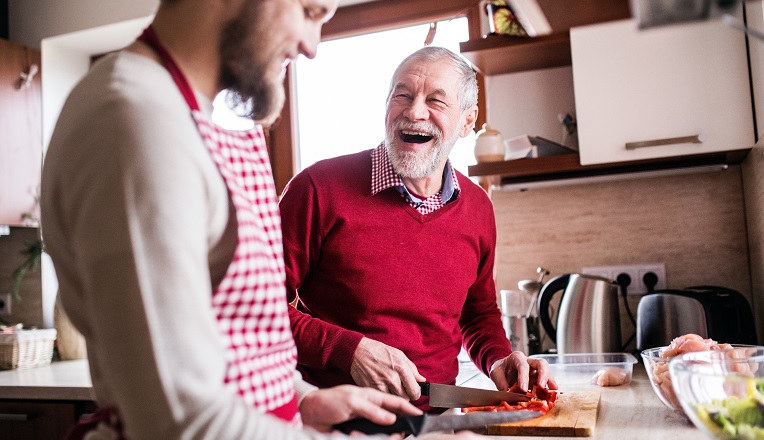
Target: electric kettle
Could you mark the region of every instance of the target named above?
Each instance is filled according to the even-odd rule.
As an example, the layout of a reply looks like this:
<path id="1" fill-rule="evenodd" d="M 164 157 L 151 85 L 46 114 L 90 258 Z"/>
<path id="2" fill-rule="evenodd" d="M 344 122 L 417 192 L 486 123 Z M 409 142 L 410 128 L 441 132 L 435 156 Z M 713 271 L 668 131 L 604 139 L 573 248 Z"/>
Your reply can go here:
<path id="1" fill-rule="evenodd" d="M 574 353 L 597 353 L 622 352 L 618 298 L 618 285 L 612 280 L 588 274 L 563 274 L 552 279 L 542 288 L 538 299 L 539 319 L 546 332 L 555 343 L 559 354 Z M 563 292 L 560 301 L 556 329 L 550 318 L 549 306 L 553 297 L 559 291 Z"/>

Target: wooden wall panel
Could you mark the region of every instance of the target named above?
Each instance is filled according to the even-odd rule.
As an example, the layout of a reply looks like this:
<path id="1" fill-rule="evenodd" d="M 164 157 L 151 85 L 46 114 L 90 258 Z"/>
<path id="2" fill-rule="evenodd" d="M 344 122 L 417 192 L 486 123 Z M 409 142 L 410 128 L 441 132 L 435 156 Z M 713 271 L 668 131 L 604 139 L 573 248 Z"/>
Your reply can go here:
<path id="1" fill-rule="evenodd" d="M 759 343 L 764 343 L 764 145 L 758 145 L 753 148 L 743 165 L 744 190 L 745 196 L 746 214 L 749 244 L 749 252 L 751 275 L 752 295 L 754 314 L 756 320 Z"/>
<path id="2" fill-rule="evenodd" d="M 8 236 L 0 236 L 0 293 L 10 293 L 13 285 L 13 272 L 27 260 L 23 252 L 34 242 L 38 239 L 39 230 L 36 228 L 12 227 Z M 20 300 L 12 299 L 11 316 L 1 316 L 2 320 L 11 323 L 23 323 L 25 327 L 37 326 L 44 329 L 42 297 L 42 283 L 40 267 L 35 270 L 28 272 L 21 283 L 20 288 Z"/>
<path id="3" fill-rule="evenodd" d="M 492 191 L 492 197 L 497 217 L 498 235 L 496 272 L 498 289 L 516 289 L 518 280 L 535 278 L 535 268 L 540 265 L 550 270 L 553 276 L 564 273 L 579 272 L 585 266 L 623 265 L 665 262 L 668 288 L 680 288 L 702 284 L 719 285 L 740 291 L 751 302 L 752 295 L 741 171 L 741 166 L 731 166 L 728 170 L 720 172 L 597 183 L 528 190 L 524 192 Z M 635 330 L 622 310 L 621 318 L 624 341 Z M 631 296 L 631 311 L 635 314 L 639 296 Z M 764 206 L 764 196 L 760 194 L 759 206 Z M 764 189 L 764 177 L 758 180 Z M 763 270 L 755 269 L 760 278 Z M 764 278 L 756 285 L 764 286 Z"/>

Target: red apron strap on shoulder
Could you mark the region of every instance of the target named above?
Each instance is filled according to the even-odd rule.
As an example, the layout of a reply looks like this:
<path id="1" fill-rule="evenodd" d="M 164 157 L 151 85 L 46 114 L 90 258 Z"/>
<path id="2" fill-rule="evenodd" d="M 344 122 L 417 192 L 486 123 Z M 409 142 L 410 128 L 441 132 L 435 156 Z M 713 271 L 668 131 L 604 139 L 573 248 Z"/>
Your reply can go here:
<path id="1" fill-rule="evenodd" d="M 179 90 L 185 99 L 191 110 L 199 110 L 199 106 L 192 88 L 180 68 L 174 60 L 171 55 L 160 41 L 153 27 L 149 26 L 143 32 L 138 39 L 152 48 L 159 56 L 178 87 Z"/>

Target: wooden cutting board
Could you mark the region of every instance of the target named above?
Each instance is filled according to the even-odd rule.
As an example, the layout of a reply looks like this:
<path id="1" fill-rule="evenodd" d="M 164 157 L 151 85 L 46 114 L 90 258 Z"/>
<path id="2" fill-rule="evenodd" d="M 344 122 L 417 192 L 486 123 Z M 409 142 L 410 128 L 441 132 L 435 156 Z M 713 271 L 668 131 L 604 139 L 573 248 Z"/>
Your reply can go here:
<path id="1" fill-rule="evenodd" d="M 600 398 L 600 391 L 570 391 L 559 395 L 554 408 L 545 415 L 538 418 L 524 421 L 487 426 L 486 435 L 551 436 L 582 437 L 593 436 L 598 413 Z"/>

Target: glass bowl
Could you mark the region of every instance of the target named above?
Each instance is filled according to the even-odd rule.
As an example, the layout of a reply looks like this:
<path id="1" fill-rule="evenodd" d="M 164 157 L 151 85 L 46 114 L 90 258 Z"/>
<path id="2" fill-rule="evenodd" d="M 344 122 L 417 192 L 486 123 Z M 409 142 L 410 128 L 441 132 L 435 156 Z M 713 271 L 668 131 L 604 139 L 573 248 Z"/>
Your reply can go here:
<path id="1" fill-rule="evenodd" d="M 684 416 L 684 412 L 672 388 L 672 383 L 668 369 L 671 358 L 664 358 L 659 355 L 669 347 L 664 346 L 644 350 L 640 353 L 642 358 L 652 387 L 654 391 L 665 406 Z"/>
<path id="2" fill-rule="evenodd" d="M 685 413 L 695 426 L 716 438 L 723 439 L 764 439 L 764 347 L 737 347 L 726 350 L 686 353 L 673 358 L 669 363 L 669 372 L 673 385 L 675 396 Z"/>
<path id="3" fill-rule="evenodd" d="M 669 371 L 669 361 L 674 357 L 662 357 L 661 354 L 670 346 L 663 346 L 644 350 L 640 353 L 653 389 L 656 394 L 664 405 L 679 414 L 686 417 L 679 401 L 676 396 L 672 385 L 672 381 Z M 731 348 L 751 348 L 751 345 L 735 344 L 719 344 L 709 350 L 714 351 L 720 351 Z"/>

